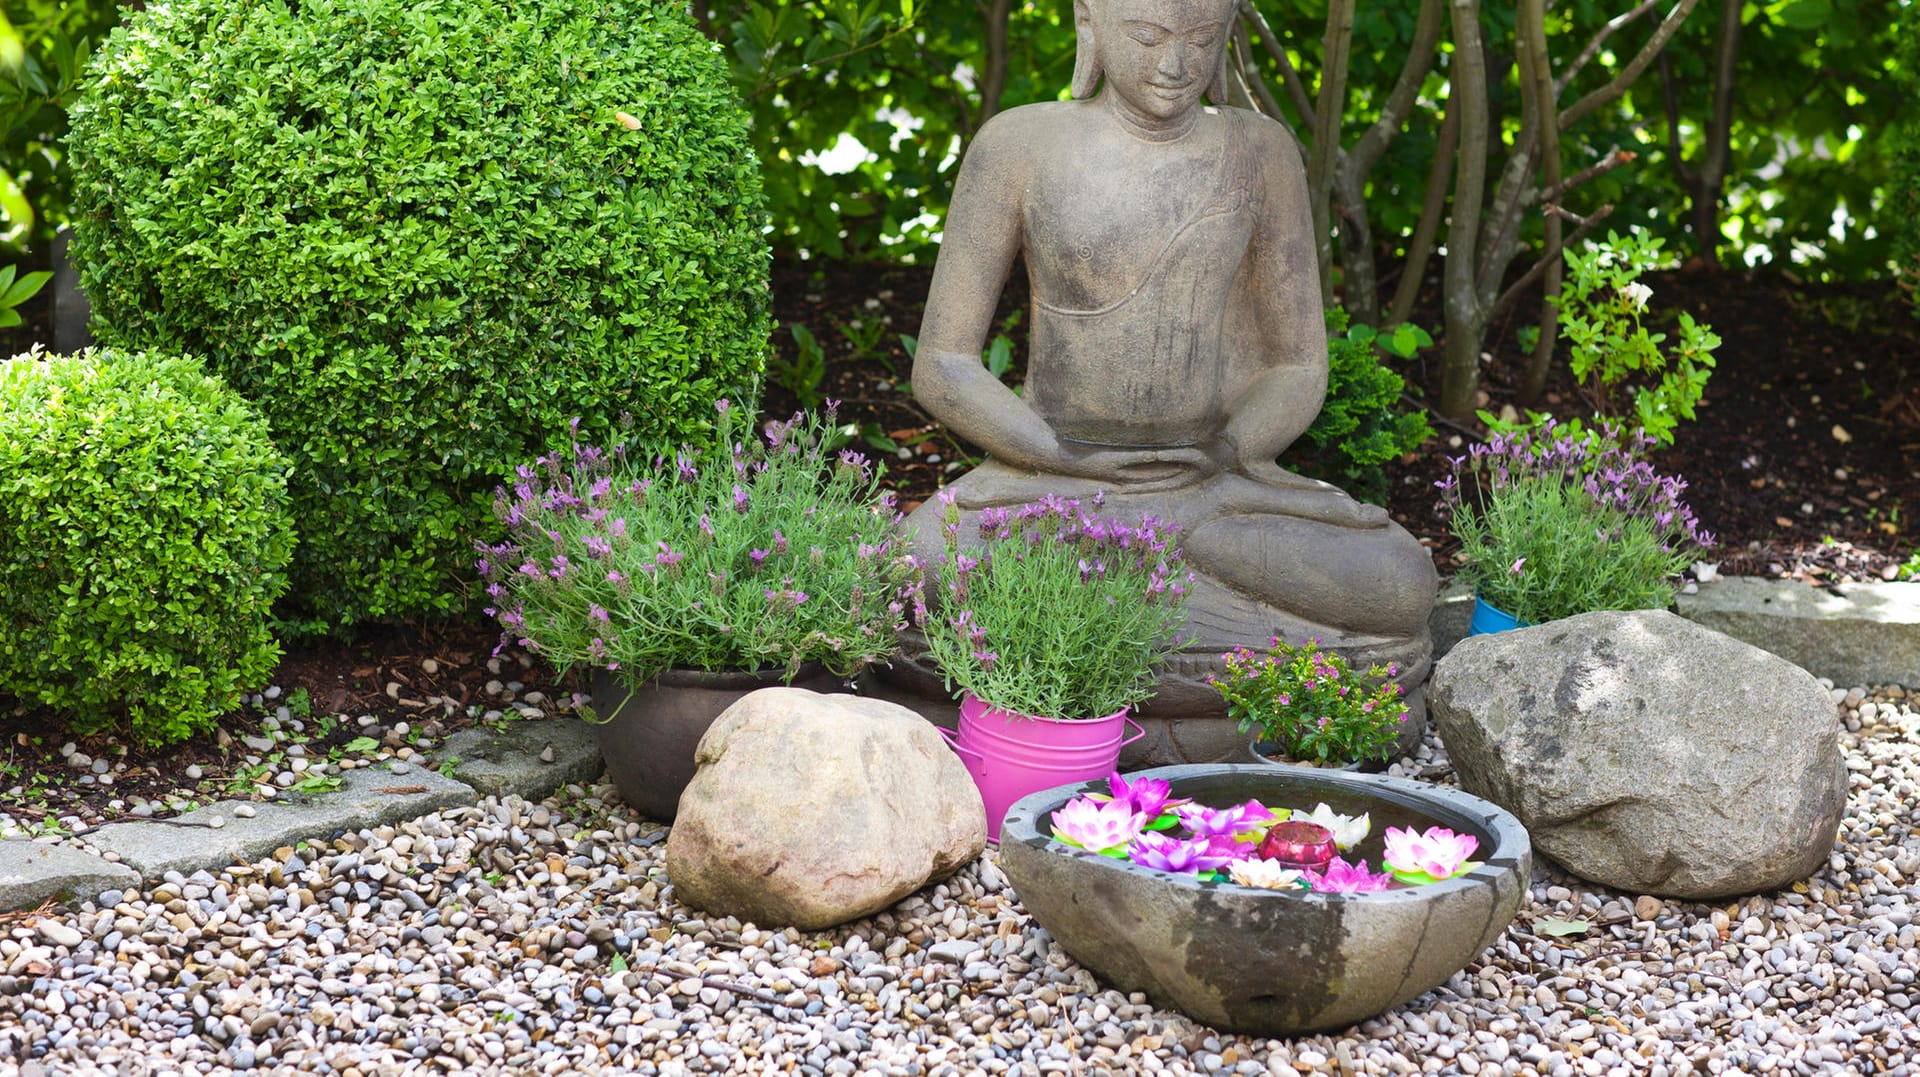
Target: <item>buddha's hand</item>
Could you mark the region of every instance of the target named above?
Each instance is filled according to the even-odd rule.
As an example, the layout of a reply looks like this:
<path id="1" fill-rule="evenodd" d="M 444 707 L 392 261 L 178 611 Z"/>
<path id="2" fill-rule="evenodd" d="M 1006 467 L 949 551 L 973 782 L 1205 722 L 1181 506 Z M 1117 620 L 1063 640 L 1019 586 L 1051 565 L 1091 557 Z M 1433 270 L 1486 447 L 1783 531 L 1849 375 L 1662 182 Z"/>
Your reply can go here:
<path id="1" fill-rule="evenodd" d="M 1158 449 L 1072 449 L 1067 452 L 1062 468 L 1067 474 L 1109 483 L 1137 492 L 1180 488 L 1202 480 L 1218 470 L 1218 462 L 1200 449 L 1190 447 Z"/>
<path id="2" fill-rule="evenodd" d="M 1272 490 L 1286 501 L 1289 514 L 1342 527 L 1361 529 L 1386 527 L 1391 521 L 1384 508 L 1359 501 L 1331 484 L 1299 475 L 1282 468 L 1273 460 L 1242 461 L 1238 470 L 1248 478 Z"/>

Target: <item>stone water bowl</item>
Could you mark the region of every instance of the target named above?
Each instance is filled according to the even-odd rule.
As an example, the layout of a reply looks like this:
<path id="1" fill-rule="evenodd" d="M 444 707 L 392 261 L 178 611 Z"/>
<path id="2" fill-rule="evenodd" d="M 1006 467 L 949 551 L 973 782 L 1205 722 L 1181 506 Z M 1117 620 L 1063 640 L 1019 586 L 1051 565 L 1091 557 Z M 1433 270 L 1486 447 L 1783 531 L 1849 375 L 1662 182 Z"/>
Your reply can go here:
<path id="1" fill-rule="evenodd" d="M 1330 894 L 1245 888 L 1147 868 L 1074 850 L 1051 839 L 1051 814 L 1076 795 L 1107 790 L 1105 779 L 1035 793 L 1015 803 L 1005 819 L 1000 846 L 1003 868 L 1027 911 L 1073 957 L 1114 988 L 1143 991 L 1156 1002 L 1217 1028 L 1266 1036 L 1284 1036 L 1345 1028 L 1405 1002 L 1461 971 L 1503 933 L 1524 900 L 1531 877 L 1531 840 L 1515 817 L 1487 801 L 1459 791 L 1395 777 L 1277 765 L 1204 764 L 1161 767 L 1137 773 L 1170 781 L 1174 795 L 1220 808 L 1257 798 L 1265 805 L 1309 810 L 1322 800 L 1341 814 L 1371 813 L 1372 832 L 1354 852 L 1378 871 L 1386 828 L 1443 826 L 1477 836 L 1479 867 L 1462 876 L 1424 886 L 1366 894 Z"/>

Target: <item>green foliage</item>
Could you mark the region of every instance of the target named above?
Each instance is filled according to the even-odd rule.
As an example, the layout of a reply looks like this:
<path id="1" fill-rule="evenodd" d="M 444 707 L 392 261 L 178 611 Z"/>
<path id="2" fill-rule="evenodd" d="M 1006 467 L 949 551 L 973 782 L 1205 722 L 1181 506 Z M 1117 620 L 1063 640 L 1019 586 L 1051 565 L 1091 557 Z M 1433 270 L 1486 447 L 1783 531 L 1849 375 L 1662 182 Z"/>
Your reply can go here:
<path id="1" fill-rule="evenodd" d="M 52 276 L 51 272 L 41 271 L 31 272 L 16 280 L 17 266 L 0 267 L 0 329 L 21 325 L 22 318 L 17 309 L 19 305 L 36 295 Z"/>
<path id="2" fill-rule="evenodd" d="M 1560 297 L 1561 327 L 1571 349 L 1571 370 L 1577 379 L 1587 384 L 1603 418 L 1618 418 L 1662 444 L 1671 444 L 1677 423 L 1695 418 L 1695 407 L 1715 364 L 1713 352 L 1721 340 L 1684 310 L 1678 313 L 1679 341 L 1669 354 L 1662 347 L 1668 335 L 1650 331 L 1641 323 L 1653 290 L 1638 279 L 1643 273 L 1660 267 L 1662 240 L 1642 232 L 1630 232 L 1625 238 L 1609 230 L 1606 240 L 1566 252 L 1567 278 Z M 1619 392 L 1625 389 L 1631 410 L 1620 408 Z"/>
<path id="3" fill-rule="evenodd" d="M 21 250 L 48 239 L 67 218 L 70 181 L 61 145 L 67 130 L 67 110 L 76 97 L 91 43 L 111 29 L 119 15 L 117 0 L 6 0 L 0 23 L 0 210 L 6 221 L 0 244 Z"/>
<path id="4" fill-rule="evenodd" d="M 0 363 L 0 624 L 0 690 L 61 712 L 75 732 L 91 734 L 125 722 L 134 737 L 151 745 L 179 741 L 238 705 L 241 691 L 256 687 L 272 672 L 280 653 L 263 620 L 282 592 L 293 539 L 286 494 L 286 467 L 253 409 L 193 360 L 102 350 L 69 357 L 23 356 Z"/>
<path id="5" fill-rule="evenodd" d="M 1920 114 L 1908 108 L 1894 126 L 1892 189 L 1882 219 L 1893 234 L 1896 272 L 1903 288 L 1913 302 L 1915 316 L 1920 318 Z M 1920 11 L 1910 10 L 1897 31 L 1897 70 L 1903 73 L 1904 99 L 1911 102 L 1920 91 Z"/>
<path id="6" fill-rule="evenodd" d="M 745 672 L 783 666 L 790 675 L 811 661 L 845 677 L 893 652 L 901 607 L 895 598 L 912 573 L 893 529 L 897 516 L 864 459 L 829 448 L 832 421 L 772 425 L 763 441 L 742 433 L 747 445 L 734 441 L 739 413 L 721 402 L 721 445 L 734 445 L 733 454 L 680 452 L 675 459 L 644 464 L 577 445 L 568 466 L 557 454 L 541 458 L 497 501 L 496 512 L 510 525 L 509 543 L 488 548 L 480 567 L 507 638 L 543 655 L 563 672 L 577 666 L 611 669 L 638 685 L 672 668 Z"/>
<path id="7" fill-rule="evenodd" d="M 795 342 L 796 352 L 792 359 L 770 358 L 767 365 L 767 375 L 774 383 L 791 393 L 804 409 L 812 409 L 820 405 L 826 370 L 824 352 L 816 337 L 806 326 L 797 323 L 790 326 L 790 332 Z"/>
<path id="8" fill-rule="evenodd" d="M 1004 712 L 1062 720 L 1104 718 L 1149 696 L 1156 681 L 1155 665 L 1178 650 L 1177 634 L 1185 621 L 1184 595 L 1191 578 L 1182 565 L 1176 530 L 1149 518 L 1137 527 L 1106 519 L 1072 499 L 1051 499 L 1018 508 L 982 510 L 977 519 L 981 544 L 961 544 L 959 510 L 946 491 L 939 610 L 916 598 L 915 619 L 950 690 L 957 688 Z"/>
<path id="9" fill-rule="evenodd" d="M 769 333 L 765 220 L 745 124 L 711 44 L 666 0 L 554 0 L 531 6 L 500 0 L 177 0 L 135 14 L 95 55 L 87 95 L 73 114 L 77 258 L 103 340 L 194 350 L 261 407 L 295 468 L 291 493 L 304 534 L 294 572 L 296 607 L 325 625 L 462 608 L 472 542 L 498 535 L 485 506 L 514 463 L 564 443 L 572 416 L 589 438 L 609 435 L 622 412 L 635 416 L 637 438 L 703 438 L 716 397 L 745 397 L 761 373 Z"/>
<path id="10" fill-rule="evenodd" d="M 1326 765 L 1388 759 L 1408 710 L 1400 685 L 1385 680 L 1399 673 L 1396 665 L 1372 666 L 1363 674 L 1372 684 L 1356 679 L 1343 655 L 1320 651 L 1316 639 L 1296 648 L 1275 637 L 1269 650 L 1259 655 L 1242 646 L 1225 655 L 1225 677 L 1210 677 L 1210 682 L 1226 701 L 1228 714 L 1244 732 L 1259 731 L 1259 739 L 1277 747 L 1289 759 Z"/>
<path id="11" fill-rule="evenodd" d="M 1286 462 L 1306 473 L 1334 483 L 1363 500 L 1384 505 L 1387 489 L 1384 464 L 1414 451 L 1433 434 L 1423 409 L 1402 410 L 1403 377 L 1377 359 L 1376 347 L 1406 359 L 1434 342 L 1426 332 L 1411 324 L 1394 327 L 1383 333 L 1364 325 L 1349 326 L 1346 311 L 1336 308 L 1326 313 L 1330 335 L 1328 392 L 1320 412 L 1304 436 L 1313 448 L 1309 454 L 1303 445 L 1291 451 Z"/>
<path id="12" fill-rule="evenodd" d="M 981 88 L 987 69 L 986 7 L 971 4 L 878 0 L 755 0 L 737 7 L 702 4 L 731 64 L 733 81 L 753 113 L 753 140 L 760 159 L 778 248 L 837 259 L 881 256 L 906 260 L 931 256 L 965 143 L 984 120 Z M 1000 107 L 1056 98 L 1067 86 L 1074 58 L 1070 3 L 1015 4 L 1008 20 L 1008 60 Z M 837 147 L 845 137 L 855 140 L 874 157 L 828 173 L 814 159 Z"/>

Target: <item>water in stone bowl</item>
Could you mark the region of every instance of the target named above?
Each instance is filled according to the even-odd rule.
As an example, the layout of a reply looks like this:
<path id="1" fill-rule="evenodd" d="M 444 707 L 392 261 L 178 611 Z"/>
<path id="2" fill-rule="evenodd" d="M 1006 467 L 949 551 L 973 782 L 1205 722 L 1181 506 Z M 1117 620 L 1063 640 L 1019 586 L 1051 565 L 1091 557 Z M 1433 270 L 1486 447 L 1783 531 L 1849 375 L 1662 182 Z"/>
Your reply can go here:
<path id="1" fill-rule="evenodd" d="M 1155 1001 L 1217 1028 L 1277 1037 L 1344 1028 L 1401 1004 L 1442 983 L 1482 953 L 1507 927 L 1524 899 L 1531 875 L 1531 844 L 1520 822 L 1496 805 L 1456 790 L 1389 776 L 1275 766 L 1209 764 L 1161 767 L 1129 776 L 1166 779 L 1174 795 L 1222 809 L 1256 798 L 1264 806 L 1308 811 L 1323 802 L 1342 815 L 1370 814 L 1370 835 L 1347 855 L 1379 869 L 1387 827 L 1443 827 L 1478 838 L 1477 868 L 1443 881 L 1379 892 L 1350 894 L 1258 889 L 1145 867 L 1069 847 L 1052 838 L 1051 814 L 1081 793 L 1107 793 L 1106 780 L 1053 788 L 1019 800 L 1005 818 L 1000 847 L 1005 872 L 1027 910 L 1071 956 L 1120 991 L 1143 991 Z"/>

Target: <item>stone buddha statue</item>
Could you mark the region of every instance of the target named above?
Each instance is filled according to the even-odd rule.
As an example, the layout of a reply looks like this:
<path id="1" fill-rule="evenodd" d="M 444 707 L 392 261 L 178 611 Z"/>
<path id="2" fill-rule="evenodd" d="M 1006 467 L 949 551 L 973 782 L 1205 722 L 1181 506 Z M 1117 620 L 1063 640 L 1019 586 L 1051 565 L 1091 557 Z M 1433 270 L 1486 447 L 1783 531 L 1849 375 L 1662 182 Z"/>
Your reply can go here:
<path id="1" fill-rule="evenodd" d="M 1148 714 L 1175 718 L 1225 713 L 1205 678 L 1233 645 L 1264 646 L 1274 634 L 1296 644 L 1311 636 L 1359 663 L 1397 661 L 1409 692 L 1422 682 L 1431 656 L 1427 622 L 1437 580 L 1429 554 L 1379 508 L 1357 502 L 1335 487 L 1285 471 L 1275 460 L 1315 419 L 1326 393 L 1328 362 L 1305 175 L 1298 148 L 1282 125 L 1247 110 L 1203 105 L 1203 94 L 1221 103 L 1233 0 L 1076 0 L 1078 51 L 1070 101 L 1027 105 L 997 115 L 976 134 L 958 178 L 926 307 L 913 372 L 914 393 L 928 410 L 990 457 L 953 485 L 962 512 L 1027 502 L 1048 494 L 1085 497 L 1104 492 L 1104 513 L 1134 518 L 1150 514 L 1182 524 L 1189 565 L 1199 574 L 1189 599 L 1191 645 L 1167 670 Z M 1025 263 L 1032 299 L 1027 382 L 1017 394 L 985 370 L 980 357 L 1000 293 L 1018 256 Z M 938 563 L 941 505 L 929 501 L 907 523 L 918 553 Z"/>

